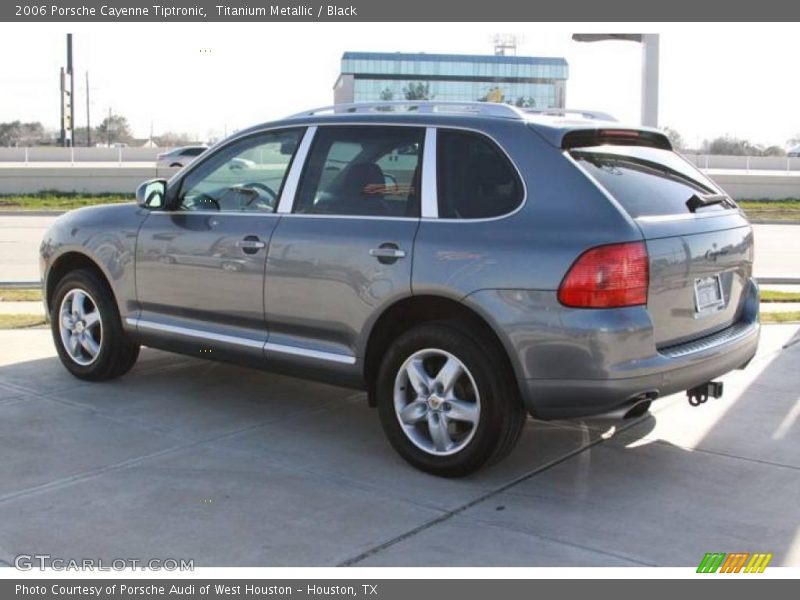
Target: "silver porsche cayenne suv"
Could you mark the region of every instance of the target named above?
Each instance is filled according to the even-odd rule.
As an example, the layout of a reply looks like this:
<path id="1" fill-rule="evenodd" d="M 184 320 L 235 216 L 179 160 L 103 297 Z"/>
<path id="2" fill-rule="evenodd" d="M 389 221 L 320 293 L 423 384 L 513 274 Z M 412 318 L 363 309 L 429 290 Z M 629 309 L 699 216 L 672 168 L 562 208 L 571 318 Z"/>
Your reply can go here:
<path id="1" fill-rule="evenodd" d="M 143 182 L 135 204 L 83 208 L 61 216 L 47 233 L 40 248 L 43 285 L 56 348 L 65 367 L 78 378 L 98 381 L 122 376 L 132 368 L 143 345 L 366 390 L 391 444 L 413 466 L 443 476 L 462 476 L 503 457 L 514 447 L 528 414 L 540 419 L 567 419 L 603 414 L 638 415 L 655 399 L 685 390 L 697 396 L 720 391 L 711 380 L 751 361 L 759 340 L 758 289 L 752 277 L 753 231 L 746 218 L 726 193 L 672 150 L 668 139 L 657 130 L 627 126 L 591 113 L 539 112 L 497 104 L 420 102 L 350 105 L 310 111 L 241 131 L 208 150 L 169 180 Z"/>

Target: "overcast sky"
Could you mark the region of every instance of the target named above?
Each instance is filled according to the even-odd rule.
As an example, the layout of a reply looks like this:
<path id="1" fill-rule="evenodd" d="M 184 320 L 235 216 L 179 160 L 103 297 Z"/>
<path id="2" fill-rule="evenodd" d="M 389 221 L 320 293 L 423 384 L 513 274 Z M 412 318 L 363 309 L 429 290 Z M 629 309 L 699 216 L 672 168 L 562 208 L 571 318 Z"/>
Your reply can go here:
<path id="1" fill-rule="evenodd" d="M 521 55 L 566 57 L 570 67 L 567 94 L 567 106 L 604 110 L 624 121 L 639 122 L 641 46 L 628 42 L 577 43 L 570 40 L 572 32 L 661 32 L 660 124 L 678 129 L 691 145 L 723 133 L 748 138 L 757 143 L 782 145 L 800 131 L 800 76 L 797 61 L 798 24 L 548 24 L 531 23 L 425 24 L 342 23 L 276 24 L 272 23 L 134 24 L 1 24 L 0 35 L 0 120 L 40 121 L 55 130 L 59 119 L 58 68 L 65 63 L 65 33 L 74 32 L 76 83 L 76 126 L 86 125 L 84 72 L 90 73 L 92 123 L 97 124 L 110 109 L 127 117 L 137 137 L 148 137 L 152 123 L 153 132 L 178 131 L 203 139 L 312 107 L 329 104 L 344 50 L 467 53 L 491 54 L 491 36 L 496 33 L 522 34 Z"/>

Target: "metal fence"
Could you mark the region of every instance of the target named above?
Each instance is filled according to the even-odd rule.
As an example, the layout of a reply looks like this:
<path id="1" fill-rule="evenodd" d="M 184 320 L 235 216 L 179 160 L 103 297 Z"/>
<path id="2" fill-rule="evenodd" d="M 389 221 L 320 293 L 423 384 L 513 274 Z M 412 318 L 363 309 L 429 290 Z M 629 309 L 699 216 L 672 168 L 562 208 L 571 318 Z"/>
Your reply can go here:
<path id="1" fill-rule="evenodd" d="M 58 147 L 36 147 L 26 148 L 21 147 L 17 148 L 0 148 L 0 162 L 26 163 L 51 162 L 55 163 L 112 162 L 118 163 L 127 162 L 154 162 L 158 154 L 168 151 L 170 148 L 123 147 L 115 148 L 79 147 L 66 148 Z"/>
<path id="2" fill-rule="evenodd" d="M 800 157 L 776 156 L 740 156 L 718 155 L 707 155 L 685 154 L 685 158 L 702 169 L 720 169 L 754 171 L 768 170 L 777 171 L 800 171 Z"/>
<path id="3" fill-rule="evenodd" d="M 71 148 L 51 147 L 32 147 L 30 148 L 0 148 L 0 163 L 25 163 L 50 162 L 71 164 L 85 162 L 152 162 L 156 160 L 157 155 L 172 148 L 163 148 L 122 147 L 118 148 L 78 147 Z M 722 169 L 756 171 L 764 170 L 783 171 L 800 171 L 800 157 L 771 157 L 687 154 L 683 155 L 691 162 L 702 169 Z"/>

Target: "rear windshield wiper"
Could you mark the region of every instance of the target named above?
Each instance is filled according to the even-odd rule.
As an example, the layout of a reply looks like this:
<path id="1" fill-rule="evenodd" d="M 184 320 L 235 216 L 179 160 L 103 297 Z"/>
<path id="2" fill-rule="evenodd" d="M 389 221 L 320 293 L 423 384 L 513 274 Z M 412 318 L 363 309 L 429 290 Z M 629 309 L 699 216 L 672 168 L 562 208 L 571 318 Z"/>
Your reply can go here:
<path id="1" fill-rule="evenodd" d="M 722 204 L 729 208 L 733 206 L 726 195 L 720 194 L 694 194 L 686 201 L 686 205 L 690 212 L 695 213 L 698 208 L 719 204 Z"/>

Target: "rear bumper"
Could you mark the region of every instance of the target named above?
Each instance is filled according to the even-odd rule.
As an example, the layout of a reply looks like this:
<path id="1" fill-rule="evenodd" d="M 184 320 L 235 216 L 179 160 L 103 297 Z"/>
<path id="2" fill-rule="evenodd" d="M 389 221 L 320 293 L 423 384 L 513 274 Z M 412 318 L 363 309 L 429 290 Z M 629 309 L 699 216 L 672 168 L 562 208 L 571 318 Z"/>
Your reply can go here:
<path id="1" fill-rule="evenodd" d="M 733 370 L 744 367 L 754 356 L 758 346 L 760 327 L 758 321 L 749 324 L 733 326 L 740 330 L 728 340 L 693 350 L 687 347 L 687 351 L 680 356 L 662 354 L 650 360 L 653 371 L 649 374 L 633 377 L 598 379 L 531 379 L 521 382 L 522 395 L 528 410 L 540 418 L 548 419 L 584 417 L 611 412 L 621 407 L 631 405 L 635 399 L 646 395 L 651 399 L 683 391 L 709 381 Z"/>
<path id="2" fill-rule="evenodd" d="M 686 343 L 657 349 L 652 321 L 645 307 L 589 310 L 567 308 L 559 304 L 555 292 L 506 290 L 484 290 L 468 296 L 469 303 L 490 321 L 506 349 L 517 377 L 522 399 L 528 411 L 540 419 L 554 419 L 590 416 L 613 412 L 644 396 L 656 398 L 692 388 L 747 364 L 756 353 L 760 332 L 758 313 L 759 292 L 757 284 L 750 280 L 736 322 L 725 330 Z"/>

